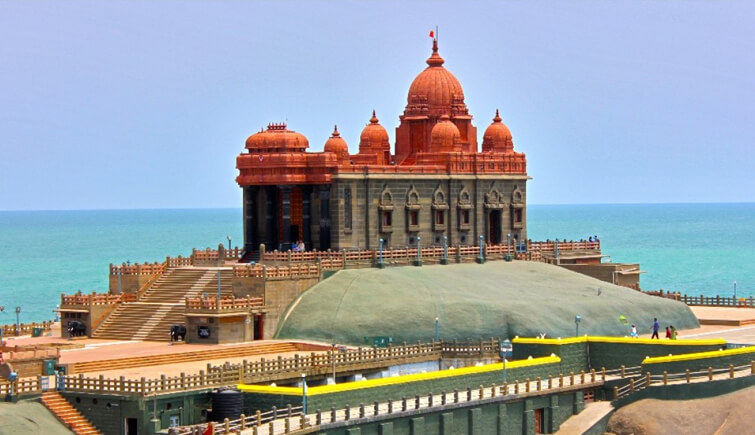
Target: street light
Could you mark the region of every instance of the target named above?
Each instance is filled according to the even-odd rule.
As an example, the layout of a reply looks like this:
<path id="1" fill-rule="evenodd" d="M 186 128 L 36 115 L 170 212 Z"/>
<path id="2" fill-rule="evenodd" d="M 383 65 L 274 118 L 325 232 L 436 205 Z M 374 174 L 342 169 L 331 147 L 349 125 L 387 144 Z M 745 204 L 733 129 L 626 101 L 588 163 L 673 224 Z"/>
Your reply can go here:
<path id="1" fill-rule="evenodd" d="M 479 239 L 479 255 L 477 261 L 479 264 L 483 264 L 485 260 L 483 254 L 483 246 L 484 236 L 480 234 Z"/>
<path id="2" fill-rule="evenodd" d="M 734 288 L 734 300 L 735 306 L 737 303 L 737 281 L 735 281 L 733 282 Z"/>
<path id="3" fill-rule="evenodd" d="M 332 359 L 333 379 L 333 385 L 337 384 L 336 383 L 336 354 L 335 354 L 337 343 L 332 343 L 331 359 Z"/>
<path id="4" fill-rule="evenodd" d="M 421 237 L 417 235 L 416 243 L 417 241 L 417 254 L 416 259 L 414 263 L 415 266 L 420 266 L 422 265 L 421 256 Z"/>
<path id="5" fill-rule="evenodd" d="M 447 251 L 448 246 L 447 245 L 447 236 L 444 235 L 443 238 L 443 257 L 441 261 L 441 264 L 445 265 L 448 264 Z"/>
<path id="6" fill-rule="evenodd" d="M 231 240 L 232 240 L 230 235 L 227 236 L 228 244 L 228 249 L 230 252 L 231 248 Z"/>
<path id="7" fill-rule="evenodd" d="M 305 417 L 307 413 L 307 391 L 306 374 L 302 372 L 301 376 L 302 380 L 302 413 Z"/>
<path id="8" fill-rule="evenodd" d="M 384 268 L 385 266 L 383 260 L 383 245 L 385 241 L 382 237 L 379 240 L 379 257 L 378 268 Z"/>
<path id="9" fill-rule="evenodd" d="M 576 315 L 574 320 L 576 328 L 575 337 L 579 336 L 579 325 L 582 319 L 583 318 L 579 315 Z"/>
<path id="10" fill-rule="evenodd" d="M 15 309 L 16 317 L 17 317 L 16 326 L 16 336 L 19 336 L 20 334 L 20 314 L 22 310 L 23 309 L 19 306 L 18 305 Z"/>
<path id="11" fill-rule="evenodd" d="M 505 260 L 507 261 L 511 261 L 510 247 L 511 243 L 511 233 L 508 233 L 507 236 L 507 254 Z"/>
<path id="12" fill-rule="evenodd" d="M 499 338 L 499 354 L 502 360 L 503 366 L 503 384 L 506 385 L 506 363 L 507 365 L 506 355 L 509 349 L 511 349 L 511 341 L 508 339 L 501 341 Z"/>
<path id="13" fill-rule="evenodd" d="M 435 341 L 438 342 L 440 341 L 440 334 L 439 323 L 439 319 L 437 316 L 435 319 Z"/>

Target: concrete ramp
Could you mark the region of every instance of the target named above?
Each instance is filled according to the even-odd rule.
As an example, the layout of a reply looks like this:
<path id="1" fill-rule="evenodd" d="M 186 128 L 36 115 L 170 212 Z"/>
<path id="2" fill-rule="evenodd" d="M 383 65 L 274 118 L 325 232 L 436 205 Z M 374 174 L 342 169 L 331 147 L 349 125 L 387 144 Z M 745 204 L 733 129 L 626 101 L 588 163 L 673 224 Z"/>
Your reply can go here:
<path id="1" fill-rule="evenodd" d="M 555 435 L 581 435 L 585 433 L 614 410 L 613 404 L 607 401 L 596 402 L 588 403 L 582 412 L 570 418 L 560 426 L 560 428 Z"/>

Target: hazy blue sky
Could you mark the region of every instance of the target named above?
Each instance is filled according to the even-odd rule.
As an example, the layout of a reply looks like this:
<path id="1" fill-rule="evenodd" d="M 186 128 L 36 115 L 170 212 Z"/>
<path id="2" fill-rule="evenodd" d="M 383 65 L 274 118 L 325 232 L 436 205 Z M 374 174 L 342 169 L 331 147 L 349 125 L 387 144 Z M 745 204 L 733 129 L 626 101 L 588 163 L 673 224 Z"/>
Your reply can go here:
<path id="1" fill-rule="evenodd" d="M 412 80 L 424 68 L 430 49 L 429 29 L 440 26 L 440 51 L 448 68 L 460 80 L 481 135 L 498 108 L 514 136 L 515 148 L 528 154 L 529 203 L 585 203 L 755 201 L 755 179 L 750 172 L 755 161 L 755 2 L 596 1 L 396 2 L 86 1 L 2 1 L 0 10 L 0 209 L 42 209 L 240 207 L 240 190 L 235 183 L 235 156 L 243 150 L 245 138 L 270 122 L 284 121 L 310 139 L 310 150 L 320 151 L 336 123 L 353 152 L 357 150 L 359 134 L 374 108 L 392 138 Z"/>

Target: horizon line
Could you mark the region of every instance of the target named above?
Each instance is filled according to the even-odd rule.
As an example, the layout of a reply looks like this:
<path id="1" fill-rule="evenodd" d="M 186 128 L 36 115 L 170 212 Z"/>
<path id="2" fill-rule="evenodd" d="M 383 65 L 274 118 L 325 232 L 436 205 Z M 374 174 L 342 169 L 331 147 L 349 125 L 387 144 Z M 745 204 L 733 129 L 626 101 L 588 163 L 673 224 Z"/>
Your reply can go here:
<path id="1" fill-rule="evenodd" d="M 95 208 L 89 209 L 85 208 L 57 209 L 0 209 L 0 213 L 9 212 L 65 212 L 88 211 L 168 211 L 191 210 L 241 210 L 241 207 L 226 207 L 192 207 L 138 208 Z M 710 205 L 755 204 L 755 201 L 735 201 L 731 202 L 717 201 L 701 201 L 697 202 L 637 202 L 615 203 L 531 203 L 526 206 L 584 206 L 607 205 L 617 206 L 634 205 Z"/>

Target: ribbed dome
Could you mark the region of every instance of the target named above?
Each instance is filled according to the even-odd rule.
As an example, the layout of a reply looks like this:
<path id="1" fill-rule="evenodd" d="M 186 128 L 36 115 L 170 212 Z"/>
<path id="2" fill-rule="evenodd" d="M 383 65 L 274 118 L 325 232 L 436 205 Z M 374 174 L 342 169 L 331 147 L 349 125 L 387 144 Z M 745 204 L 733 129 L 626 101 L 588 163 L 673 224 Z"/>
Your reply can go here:
<path id="1" fill-rule="evenodd" d="M 345 140 L 342 137 L 341 138 L 336 126 L 334 126 L 334 131 L 331 136 L 326 142 L 323 151 L 333 153 L 338 157 L 339 161 L 343 161 L 348 159 L 349 155 L 348 146 Z"/>
<path id="2" fill-rule="evenodd" d="M 267 130 L 261 131 L 248 137 L 245 147 L 251 151 L 274 152 L 304 152 L 308 146 L 308 139 L 303 135 L 294 131 L 286 129 L 286 123 L 272 123 L 267 125 Z"/>
<path id="3" fill-rule="evenodd" d="M 433 40 L 433 53 L 427 60 L 428 67 L 415 78 L 409 89 L 407 111 L 416 111 L 426 108 L 432 115 L 451 114 L 451 106 L 464 106 L 464 96 L 462 86 L 456 77 L 442 66 L 444 62 L 443 58 L 438 54 L 437 40 Z"/>
<path id="4" fill-rule="evenodd" d="M 387 132 L 383 126 L 379 124 L 379 120 L 376 116 L 374 109 L 369 124 L 365 126 L 360 136 L 359 153 L 362 154 L 375 153 L 379 151 L 390 151 L 390 146 L 389 137 Z"/>
<path id="5" fill-rule="evenodd" d="M 509 152 L 513 151 L 513 141 L 511 133 L 507 126 L 503 123 L 497 108 L 493 122 L 486 130 L 483 136 L 482 151 L 485 152 L 493 151 L 498 152 Z"/>
<path id="6" fill-rule="evenodd" d="M 456 125 L 451 122 L 449 115 L 443 115 L 438 123 L 433 128 L 431 132 L 431 152 L 447 152 L 460 151 L 461 147 L 461 135 Z"/>

